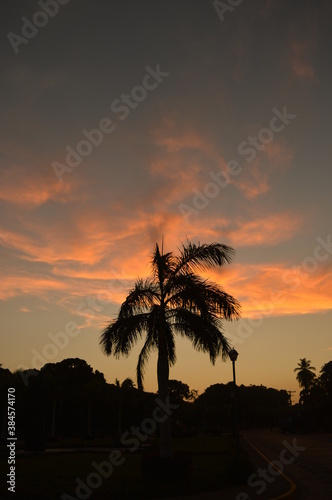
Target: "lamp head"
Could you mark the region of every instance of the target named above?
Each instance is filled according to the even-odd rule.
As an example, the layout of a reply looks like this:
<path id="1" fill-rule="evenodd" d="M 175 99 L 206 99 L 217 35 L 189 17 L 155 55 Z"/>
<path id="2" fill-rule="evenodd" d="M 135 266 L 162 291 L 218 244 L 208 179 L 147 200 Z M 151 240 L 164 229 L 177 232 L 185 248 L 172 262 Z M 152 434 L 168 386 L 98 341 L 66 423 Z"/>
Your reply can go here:
<path id="1" fill-rule="evenodd" d="M 235 362 L 237 360 L 238 356 L 238 353 L 234 348 L 229 351 L 229 357 L 231 360 L 231 361 Z"/>

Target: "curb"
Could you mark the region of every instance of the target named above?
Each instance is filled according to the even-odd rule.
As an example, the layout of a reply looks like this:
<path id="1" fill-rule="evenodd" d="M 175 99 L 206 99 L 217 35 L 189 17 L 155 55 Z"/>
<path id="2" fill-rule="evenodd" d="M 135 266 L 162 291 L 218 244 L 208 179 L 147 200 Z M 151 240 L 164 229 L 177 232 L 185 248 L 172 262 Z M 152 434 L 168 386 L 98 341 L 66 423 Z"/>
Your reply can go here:
<path id="1" fill-rule="evenodd" d="M 278 500 L 285 499 L 292 500 L 296 498 L 296 484 L 287 476 L 275 465 L 258 449 L 246 438 L 243 435 L 243 438 L 252 448 L 280 474 L 287 482 L 290 486 L 289 490 L 285 493 L 277 497 L 275 497 L 270 500 Z"/>

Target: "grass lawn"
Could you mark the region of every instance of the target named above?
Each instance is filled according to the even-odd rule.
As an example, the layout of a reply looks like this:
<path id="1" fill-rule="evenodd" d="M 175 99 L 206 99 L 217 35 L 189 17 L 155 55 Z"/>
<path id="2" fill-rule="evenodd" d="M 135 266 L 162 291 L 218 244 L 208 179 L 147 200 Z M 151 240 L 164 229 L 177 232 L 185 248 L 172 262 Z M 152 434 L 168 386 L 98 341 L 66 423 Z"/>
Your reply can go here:
<path id="1" fill-rule="evenodd" d="M 103 478 L 97 471 L 93 463 L 99 464 L 104 461 L 109 461 L 109 453 L 84 452 L 48 454 L 39 454 L 17 457 L 16 468 L 16 494 L 8 493 L 4 497 L 7 487 L 5 478 L 8 471 L 7 457 L 0 457 L 0 474 L 1 478 L 0 499 L 11 498 L 26 500 L 83 498 L 74 492 L 78 485 L 76 478 L 80 478 L 86 485 L 88 477 L 92 482 L 90 489 L 86 490 L 84 498 L 97 499 L 110 499 L 114 500 L 139 499 L 146 500 L 159 497 L 193 492 L 206 491 L 229 486 L 229 463 L 235 459 L 234 441 L 228 436 L 201 436 L 196 438 L 174 439 L 173 444 L 174 451 L 190 452 L 192 459 L 192 472 L 190 477 L 172 481 L 171 477 L 159 482 L 144 478 L 140 468 L 142 453 L 121 452 L 117 458 L 122 464 L 114 467 L 112 472 L 107 478 Z"/>

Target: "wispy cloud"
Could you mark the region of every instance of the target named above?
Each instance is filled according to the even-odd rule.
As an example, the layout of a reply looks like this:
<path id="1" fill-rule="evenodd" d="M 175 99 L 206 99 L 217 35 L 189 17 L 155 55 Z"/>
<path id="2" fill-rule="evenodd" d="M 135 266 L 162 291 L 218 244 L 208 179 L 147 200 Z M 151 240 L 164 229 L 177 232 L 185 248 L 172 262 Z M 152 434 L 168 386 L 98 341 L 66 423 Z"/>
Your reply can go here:
<path id="1" fill-rule="evenodd" d="M 312 83 L 315 79 L 315 74 L 314 69 L 311 63 L 312 44 L 307 40 L 302 40 L 300 41 L 296 39 L 292 41 L 291 51 L 289 56 L 291 68 L 294 76 L 301 80 L 307 80 Z"/>
<path id="2" fill-rule="evenodd" d="M 273 188 L 273 182 L 276 177 L 284 174 L 290 166 L 293 158 L 293 152 L 281 137 L 267 144 L 251 164 L 243 160 L 241 165 L 243 169 L 241 174 L 231 179 L 232 184 L 238 188 L 250 201 L 261 195 L 270 192 Z"/>
<path id="3" fill-rule="evenodd" d="M 229 240 L 232 241 L 235 247 L 269 245 L 275 245 L 281 242 L 289 240 L 297 234 L 303 223 L 303 217 L 299 214 L 287 212 L 273 214 L 263 217 L 259 217 L 252 220 L 244 220 L 239 219 L 234 225 L 235 227 L 228 230 L 226 229 L 226 233 Z"/>
<path id="4" fill-rule="evenodd" d="M 1 169 L 0 173 L 2 180 L 0 188 L 0 199 L 9 203 L 14 204 L 28 208 L 33 208 L 44 204 L 49 201 L 67 202 L 72 199 L 76 199 L 73 195 L 74 191 L 74 187 L 71 183 L 62 184 L 58 183 L 53 180 L 39 174 L 33 170 L 29 172 L 25 167 L 13 166 L 9 169 Z"/>
<path id="5" fill-rule="evenodd" d="M 28 313 L 32 311 L 28 308 L 26 307 L 21 307 L 19 310 L 19 312 L 26 313 Z"/>
<path id="6" fill-rule="evenodd" d="M 234 264 L 229 268 L 222 271 L 208 273 L 214 280 L 223 284 L 226 290 L 231 293 L 240 300 L 242 307 L 242 317 L 276 316 L 293 315 L 323 312 L 331 310 L 332 306 L 330 291 L 330 284 L 332 276 L 332 267 L 323 266 L 313 273 L 294 271 L 294 266 L 279 262 L 274 263 L 250 264 Z"/>
<path id="7" fill-rule="evenodd" d="M 10 267 L 2 277 L 2 291 L 0 297 L 3 301 L 18 296 L 34 296 L 43 301 L 56 303 L 71 311 L 75 309 L 77 301 L 83 297 L 111 296 L 111 301 L 120 303 L 138 276 L 147 276 L 150 272 L 148 263 L 153 246 L 164 235 L 165 247 L 173 250 L 180 246 L 181 241 L 185 244 L 184 237 L 194 241 L 224 241 L 238 249 L 242 247 L 276 245 L 291 238 L 301 229 L 302 217 L 290 212 L 285 212 L 256 217 L 248 215 L 247 219 L 240 217 L 230 219 L 210 214 L 202 214 L 194 224 L 185 225 L 179 213 L 162 211 L 157 204 L 151 213 L 138 209 L 134 217 L 131 212 L 111 213 L 90 206 L 88 210 L 72 212 L 70 217 L 62 219 L 52 226 L 38 218 L 31 217 L 20 230 L 3 230 L 3 252 L 11 250 L 20 262 L 21 271 L 19 273 Z M 278 276 L 281 269 L 274 271 L 273 265 L 269 268 L 244 266 L 236 269 L 236 275 L 230 281 L 234 294 L 238 293 L 247 300 L 253 288 L 258 290 L 258 297 L 266 297 L 265 282 L 269 272 Z M 34 265 L 34 270 L 29 269 L 30 264 Z"/>

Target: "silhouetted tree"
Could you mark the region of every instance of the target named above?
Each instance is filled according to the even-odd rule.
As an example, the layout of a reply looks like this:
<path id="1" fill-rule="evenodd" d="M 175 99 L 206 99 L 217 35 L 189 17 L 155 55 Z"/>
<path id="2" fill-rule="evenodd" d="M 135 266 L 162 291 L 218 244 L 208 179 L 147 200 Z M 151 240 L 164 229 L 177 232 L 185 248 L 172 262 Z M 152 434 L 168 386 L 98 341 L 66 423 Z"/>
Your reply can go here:
<path id="1" fill-rule="evenodd" d="M 288 408 L 288 393 L 284 390 L 277 390 L 272 388 L 268 388 L 262 385 L 258 386 L 253 385 L 249 386 L 239 385 L 237 394 L 238 400 L 238 410 L 239 424 L 240 428 L 261 427 L 269 427 L 273 425 L 278 425 L 279 418 L 283 416 Z M 208 387 L 197 399 L 194 403 L 194 407 L 196 414 L 196 418 L 199 423 L 201 429 L 207 432 L 231 431 L 234 424 L 234 407 L 233 403 L 234 399 L 234 386 L 232 381 L 227 384 L 214 384 Z"/>
<path id="2" fill-rule="evenodd" d="M 301 358 L 298 364 L 298 367 L 294 369 L 294 372 L 298 372 L 296 378 L 300 385 L 303 389 L 300 393 L 300 401 L 305 402 L 307 397 L 308 397 L 309 391 L 313 384 L 313 382 L 316 376 L 314 372 L 316 368 L 310 365 L 311 361 L 305 358 Z"/>
<path id="3" fill-rule="evenodd" d="M 173 379 L 169 381 L 169 395 L 172 402 L 179 404 L 185 402 L 191 402 L 196 399 L 198 395 L 198 391 L 194 390 L 190 390 L 188 385 L 178 380 Z"/>
<path id="4" fill-rule="evenodd" d="M 221 319 L 233 319 L 239 317 L 240 306 L 236 299 L 229 295 L 217 284 L 200 277 L 196 272 L 206 270 L 214 266 L 221 266 L 231 262 L 234 250 L 228 246 L 216 243 L 197 245 L 189 243 L 180 250 L 178 257 L 171 252 L 164 254 L 157 243 L 152 258 L 152 276 L 145 281 L 139 278 L 122 305 L 118 315 L 102 333 L 100 343 L 107 356 L 113 354 L 117 357 L 128 354 L 138 339 L 145 335 L 145 342 L 139 356 L 137 367 L 137 386 L 142 389 L 145 365 L 152 350 L 158 350 L 157 376 L 158 380 L 158 392 L 160 400 L 167 405 L 169 393 L 169 366 L 174 364 L 176 359 L 174 332 L 190 339 L 195 349 L 209 353 L 212 364 L 220 354 L 225 358 L 231 348 L 221 330 Z M 160 456 L 165 457 L 172 457 L 170 423 L 169 418 L 160 424 Z"/>
<path id="5" fill-rule="evenodd" d="M 329 362 L 323 365 L 322 369 L 320 371 L 320 381 L 322 385 L 322 387 L 328 399 L 329 398 L 332 402 L 332 361 Z"/>
<path id="6" fill-rule="evenodd" d="M 4 438 L 6 436 L 7 428 L 7 413 L 8 409 L 7 400 L 7 394 L 8 388 L 12 386 L 13 384 L 14 377 L 10 370 L 2 368 L 3 364 L 0 364 L 0 438 Z"/>
<path id="7" fill-rule="evenodd" d="M 58 401 L 63 390 L 63 386 L 57 376 L 56 369 L 56 364 L 52 363 L 48 363 L 41 368 L 41 375 L 44 380 L 44 385 L 48 394 L 51 398 L 52 402 L 51 419 L 51 429 L 50 434 L 51 438 L 55 438 L 56 434 L 56 424 L 57 420 L 56 418 Z"/>
<path id="8" fill-rule="evenodd" d="M 332 361 L 324 364 L 320 371 L 319 381 L 321 390 L 324 400 L 324 412 L 325 418 L 328 422 L 327 426 L 331 432 L 332 428 Z"/>
<path id="9" fill-rule="evenodd" d="M 128 403 L 128 397 L 132 393 L 132 389 L 134 389 L 134 381 L 130 378 L 126 378 L 122 383 L 122 385 L 118 379 L 115 380 L 115 384 L 117 388 L 118 406 L 118 436 L 120 437 L 122 433 L 122 425 L 123 403 Z"/>
<path id="10" fill-rule="evenodd" d="M 40 373 L 35 379 L 30 379 L 29 387 L 33 385 L 39 378 L 42 383 L 47 420 L 47 430 L 51 438 L 69 435 L 88 436 L 92 436 L 92 419 L 94 411 L 94 406 L 102 400 L 102 392 L 106 383 L 103 374 L 97 371 L 94 373 L 92 367 L 84 360 L 77 358 L 69 358 L 57 363 L 48 363 L 41 368 Z"/>

